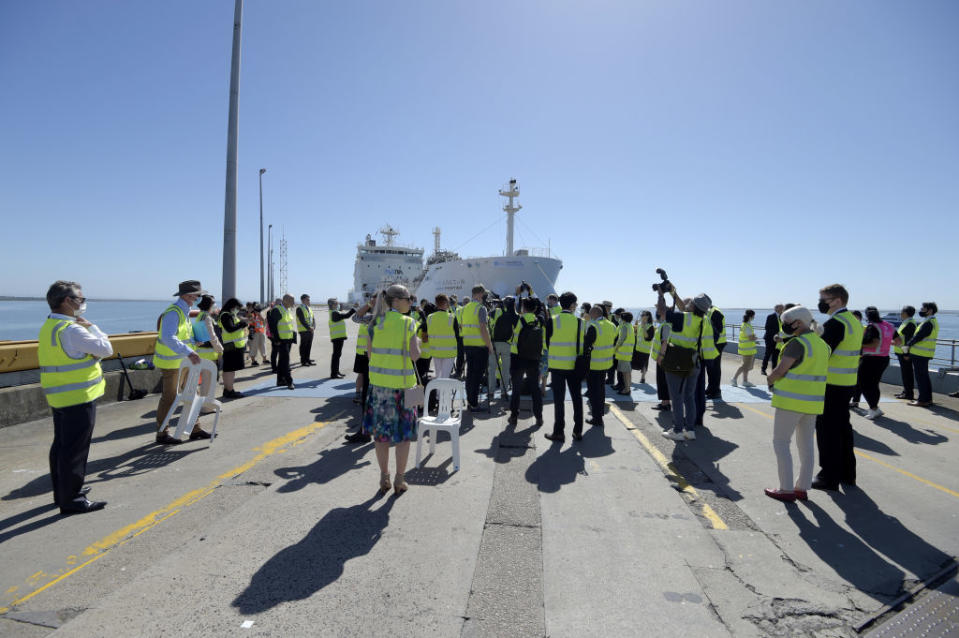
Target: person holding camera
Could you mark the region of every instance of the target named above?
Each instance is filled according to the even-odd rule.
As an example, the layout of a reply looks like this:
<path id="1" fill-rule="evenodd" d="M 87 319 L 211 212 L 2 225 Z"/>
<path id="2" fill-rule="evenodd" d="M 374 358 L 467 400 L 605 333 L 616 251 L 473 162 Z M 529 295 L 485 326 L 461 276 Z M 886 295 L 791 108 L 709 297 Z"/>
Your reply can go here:
<path id="1" fill-rule="evenodd" d="M 340 374 L 339 367 L 343 346 L 347 338 L 345 321 L 355 314 L 356 309 L 352 308 L 346 313 L 339 312 L 340 304 L 336 298 L 327 299 L 329 312 L 328 323 L 331 342 L 333 348 L 331 356 L 330 367 L 330 379 L 342 378 L 346 375 Z"/>
<path id="2" fill-rule="evenodd" d="M 523 388 L 530 386 L 532 398 L 532 410 L 535 421 L 534 427 L 541 427 L 543 423 L 542 405 L 542 395 L 539 383 L 539 370 L 543 352 L 546 347 L 545 332 L 541 318 L 534 314 L 539 305 L 535 298 L 526 297 L 521 300 L 522 315 L 517 317 L 510 343 L 511 352 L 509 377 L 512 381 L 508 424 L 514 426 L 518 423 L 519 403 Z"/>
<path id="3" fill-rule="evenodd" d="M 546 338 L 548 349 L 548 366 L 552 381 L 554 409 L 554 429 L 544 437 L 555 442 L 565 442 L 565 392 L 568 387 L 573 405 L 573 440 L 582 440 L 583 419 L 582 380 L 584 373 L 582 367 L 585 362 L 583 345 L 584 337 L 583 322 L 573 314 L 576 309 L 577 297 L 571 292 L 564 292 L 559 298 L 561 312 L 555 315 L 547 325 Z"/>

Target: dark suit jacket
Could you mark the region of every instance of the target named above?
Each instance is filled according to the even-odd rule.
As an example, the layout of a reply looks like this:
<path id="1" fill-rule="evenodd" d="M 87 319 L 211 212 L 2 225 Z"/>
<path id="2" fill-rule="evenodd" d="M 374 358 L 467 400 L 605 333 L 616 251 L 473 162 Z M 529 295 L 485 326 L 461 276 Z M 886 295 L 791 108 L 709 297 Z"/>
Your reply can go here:
<path id="1" fill-rule="evenodd" d="M 773 343 L 773 338 L 779 331 L 778 315 L 775 312 L 767 315 L 765 322 L 765 331 L 764 340 L 768 343 Z"/>

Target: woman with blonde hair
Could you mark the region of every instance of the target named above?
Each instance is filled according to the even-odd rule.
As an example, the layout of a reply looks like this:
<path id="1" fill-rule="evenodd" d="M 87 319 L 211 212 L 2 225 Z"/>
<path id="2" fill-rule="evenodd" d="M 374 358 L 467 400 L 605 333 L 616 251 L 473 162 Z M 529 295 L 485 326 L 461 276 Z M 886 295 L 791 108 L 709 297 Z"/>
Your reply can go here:
<path id="1" fill-rule="evenodd" d="M 410 309 L 410 294 L 406 287 L 394 283 L 378 299 L 368 331 L 369 339 L 369 395 L 363 420 L 362 432 L 372 437 L 381 474 L 380 489 L 384 493 L 391 488 L 389 469 L 389 448 L 392 443 L 395 447 L 396 471 L 392 486 L 397 496 L 409 489 L 404 476 L 409 453 L 410 440 L 414 437 L 417 418 L 415 406 L 406 406 L 405 391 L 418 385 L 414 363 L 420 355 L 415 323 L 407 314 Z"/>

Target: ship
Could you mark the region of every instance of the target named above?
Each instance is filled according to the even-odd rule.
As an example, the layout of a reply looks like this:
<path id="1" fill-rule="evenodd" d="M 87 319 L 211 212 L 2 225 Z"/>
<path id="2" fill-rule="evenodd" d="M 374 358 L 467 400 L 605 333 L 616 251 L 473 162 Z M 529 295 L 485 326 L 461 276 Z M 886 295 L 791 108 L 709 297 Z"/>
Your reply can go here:
<path id="1" fill-rule="evenodd" d="M 418 298 L 432 301 L 437 294 L 455 295 L 459 298 L 470 298 L 473 285 L 482 284 L 495 296 L 502 297 L 515 294 L 517 288 L 525 282 L 536 295 L 542 298 L 555 292 L 555 284 L 562 266 L 562 261 L 541 248 L 526 248 L 514 249 L 514 217 L 523 207 L 515 200 L 521 195 L 516 179 L 511 179 L 506 187 L 499 190 L 499 195 L 507 199 L 502 209 L 506 214 L 506 242 L 504 255 L 462 258 L 456 251 L 444 250 L 441 246 L 441 228 L 433 228 L 434 249 L 424 265 L 422 260 L 424 249 L 396 243 L 395 238 L 399 233 L 389 224 L 379 231 L 385 238 L 384 245 L 379 245 L 368 234 L 365 243 L 358 246 L 354 275 L 354 285 L 349 294 L 350 301 L 355 304 L 364 303 L 374 292 L 394 283 L 405 284 Z"/>

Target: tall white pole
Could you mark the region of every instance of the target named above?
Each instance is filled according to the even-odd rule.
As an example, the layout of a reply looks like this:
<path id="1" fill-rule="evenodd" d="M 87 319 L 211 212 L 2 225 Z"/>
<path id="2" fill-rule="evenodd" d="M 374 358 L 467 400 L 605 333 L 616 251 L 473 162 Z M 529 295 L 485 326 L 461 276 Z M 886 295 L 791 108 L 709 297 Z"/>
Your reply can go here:
<path id="1" fill-rule="evenodd" d="M 260 206 L 259 229 L 259 237 L 260 293 L 260 302 L 261 306 L 265 303 L 264 290 L 264 259 L 263 252 L 264 248 L 263 243 L 263 205 L 262 182 L 262 176 L 266 171 L 265 167 L 259 170 L 259 202 Z"/>
<path id="2" fill-rule="evenodd" d="M 236 296 L 236 201 L 237 177 L 238 106 L 242 7 L 242 0 L 235 0 L 235 10 L 231 70 L 228 129 L 227 167 L 226 174 L 223 258 L 222 298 L 224 302 L 228 299 Z"/>
<path id="3" fill-rule="evenodd" d="M 274 298 L 273 282 L 272 257 L 273 250 L 272 249 L 272 223 L 268 227 L 269 240 L 268 244 L 268 299 L 271 303 Z"/>

